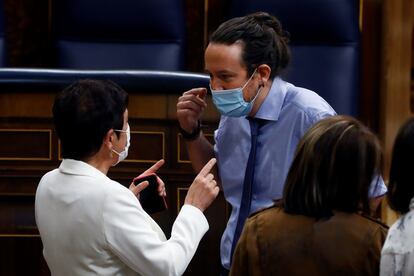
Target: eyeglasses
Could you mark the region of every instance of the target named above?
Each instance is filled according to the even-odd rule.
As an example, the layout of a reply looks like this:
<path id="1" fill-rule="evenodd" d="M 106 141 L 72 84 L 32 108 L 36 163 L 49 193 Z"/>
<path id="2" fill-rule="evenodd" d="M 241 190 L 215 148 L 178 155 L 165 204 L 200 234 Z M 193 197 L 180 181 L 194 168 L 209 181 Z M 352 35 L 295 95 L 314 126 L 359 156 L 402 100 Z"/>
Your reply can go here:
<path id="1" fill-rule="evenodd" d="M 113 129 L 114 131 L 119 132 L 127 133 L 129 131 L 125 130 Z"/>
<path id="2" fill-rule="evenodd" d="M 119 132 L 126 133 L 127 135 L 130 131 L 130 127 L 128 123 L 127 126 L 126 130 L 117 129 L 113 129 L 114 131 Z"/>

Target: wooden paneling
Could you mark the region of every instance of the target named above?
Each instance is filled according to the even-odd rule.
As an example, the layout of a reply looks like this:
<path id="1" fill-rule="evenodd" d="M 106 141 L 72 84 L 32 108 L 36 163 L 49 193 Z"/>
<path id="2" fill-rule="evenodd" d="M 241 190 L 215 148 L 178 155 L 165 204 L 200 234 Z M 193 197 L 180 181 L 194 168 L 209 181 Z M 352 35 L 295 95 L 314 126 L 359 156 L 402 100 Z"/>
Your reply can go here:
<path id="1" fill-rule="evenodd" d="M 51 118 L 51 108 L 56 91 L 33 91 L 28 87 L 23 91 L 13 91 L 2 90 L 0 94 L 0 129 L 4 130 L 0 134 L 0 275 L 50 275 L 41 255 L 41 242 L 34 227 L 33 204 L 37 184 L 43 174 L 59 165 L 59 149 Z M 384 179 L 388 179 L 391 146 L 398 128 L 405 119 L 412 114 L 410 108 L 410 75 L 413 57 L 413 0 L 364 0 L 362 19 L 362 88 L 360 109 L 361 119 L 375 131 L 380 131 L 380 137 L 384 147 Z M 166 183 L 170 210 L 153 216 L 168 236 L 177 213 L 184 200 L 186 191 L 195 176 L 189 163 L 184 144 L 176 128 L 176 102 L 180 95 L 152 94 L 147 91 L 128 91 L 130 95 L 129 114 L 133 140 L 128 160 L 133 162 L 123 162 L 109 172 L 109 176 L 127 186 L 133 177 L 138 175 L 158 159 L 164 158 L 166 163 L 159 173 Z M 10 66 L 25 67 L 46 67 L 49 63 L 48 41 L 49 35 L 49 0 L 6 0 L 6 32 L 9 49 L 8 58 Z M 203 52 L 209 34 L 227 18 L 229 1 L 211 0 L 195 1 L 185 0 L 188 34 L 187 71 L 203 72 Z M 228 206 L 221 195 L 206 212 L 211 228 L 202 241 L 196 254 L 185 275 L 219 275 L 219 241 L 229 213 Z M 208 106 L 203 118 L 203 130 L 211 139 L 219 117 L 209 97 Z M 383 211 L 383 218 L 390 223 L 395 218 L 387 211 Z"/>
<path id="2" fill-rule="evenodd" d="M 6 266 L 0 265 L 1 275 L 50 275 L 41 253 L 43 249 L 35 222 L 34 209 L 35 192 L 40 179 L 46 172 L 59 166 L 61 160 L 59 143 L 53 125 L 51 111 L 54 97 L 58 91 L 40 91 L 35 89 L 30 93 L 30 87 L 24 87 L 25 91 L 1 91 L 0 97 L 4 102 L 0 103 L 0 240 L 2 261 L 11 260 Z M 187 189 L 195 177 L 189 162 L 179 163 L 180 155 L 187 155 L 182 150 L 178 151 L 179 143 L 175 109 L 178 95 L 150 94 L 138 91 L 129 91 L 130 98 L 129 113 L 129 122 L 131 129 L 131 146 L 126 160 L 110 170 L 108 176 L 126 186 L 130 184 L 132 179 L 160 159 L 164 159 L 167 163 L 160 169 L 159 174 L 166 184 L 168 197 L 167 202 L 170 208 L 166 211 L 152 216 L 169 237 L 175 219 L 184 201 Z M 189 266 L 187 275 L 213 275 L 220 270 L 219 247 L 221 235 L 227 222 L 228 208 L 223 196 L 221 195 L 206 213 L 210 224 L 210 229 L 202 241 L 194 259 Z M 219 118 L 211 103 L 203 122 L 205 131 L 209 133 L 211 139 Z M 28 256 L 30 260 L 25 267 L 21 267 L 21 262 L 16 256 Z M 181 149 L 185 143 L 180 140 Z M 9 247 L 19 245 L 19 248 Z M 206 269 L 205 262 L 209 264 Z"/>
<path id="3" fill-rule="evenodd" d="M 131 150 L 125 162 L 135 162 L 150 163 L 154 163 L 161 159 L 165 159 L 165 149 L 166 145 L 165 136 L 165 132 L 161 131 L 137 131 L 131 130 Z"/>
<path id="4" fill-rule="evenodd" d="M 28 275 L 51 275 L 42 254 L 42 247 L 40 237 L 10 237 L 0 236 L 0 258 L 1 262 L 0 269 L 0 275 L 11 276 L 19 275 L 23 276 Z"/>
<path id="5" fill-rule="evenodd" d="M 19 161 L 28 160 L 36 160 L 40 161 L 45 160 L 51 160 L 52 156 L 52 142 L 51 137 L 52 129 L 0 129 L 0 160 L 15 160 Z M 32 143 L 36 140 L 36 144 Z"/>
<path id="6" fill-rule="evenodd" d="M 36 191 L 37 183 L 39 183 L 40 177 L 38 176 L 31 176 L 23 175 L 19 173 L 15 173 L 7 175 L 6 174 L 5 170 L 3 170 L 2 175 L 0 179 L 0 195 L 5 196 L 34 196 Z"/>
<path id="7" fill-rule="evenodd" d="M 180 163 L 184 163 L 191 164 L 186 148 L 185 140 L 183 138 L 181 134 L 177 133 L 177 162 Z M 214 144 L 214 133 L 204 130 L 203 131 L 203 132 L 208 141 L 210 141 L 210 143 Z"/>
<path id="8" fill-rule="evenodd" d="M 127 91 L 130 93 L 129 102 L 129 115 L 131 118 L 152 119 L 166 119 L 168 115 L 168 99 L 167 95 L 157 95 L 143 94 L 135 95 L 133 91 Z"/>
<path id="9" fill-rule="evenodd" d="M 379 128 L 379 122 L 380 82 L 379 82 L 381 63 L 381 47 L 378 46 L 381 44 L 381 24 L 382 2 L 381 0 L 360 0 L 362 4 L 361 17 L 361 72 L 361 80 L 359 118 L 374 131 L 378 134 Z"/>
<path id="10" fill-rule="evenodd" d="M 413 52 L 414 2 L 411 0 L 384 0 L 382 14 L 382 28 L 383 28 L 381 48 L 381 88 L 380 123 L 381 137 L 384 155 L 384 179 L 388 179 L 391 160 L 392 147 L 398 130 L 404 121 L 412 115 L 410 107 L 411 75 L 411 63 Z M 389 211 L 384 203 L 383 220 L 390 224 L 396 219 L 395 214 Z"/>
<path id="11" fill-rule="evenodd" d="M 5 91 L 1 91 L 0 96 L 0 118 L 8 118 L 13 117 L 22 118 L 26 117 L 33 118 L 51 118 L 52 114 L 51 107 L 53 103 L 55 93 L 39 92 L 35 93 L 30 91 L 19 91 L 18 93 Z"/>
<path id="12" fill-rule="evenodd" d="M 210 226 L 209 230 L 200 242 L 199 246 L 194 257 L 190 263 L 184 275 L 190 276 L 193 275 L 219 275 L 221 267 L 220 254 L 220 246 L 221 236 L 225 228 L 226 223 L 220 223 L 224 221 L 227 222 L 230 211 L 222 193 L 221 192 L 216 200 L 205 213 Z"/>
<path id="13" fill-rule="evenodd" d="M 0 207 L 0 236 L 6 237 L 33 236 L 38 236 L 38 233 L 35 221 L 34 212 L 34 208 L 33 204 L 34 200 L 34 196 L 1 196 Z"/>
<path id="14" fill-rule="evenodd" d="M 221 192 L 215 202 L 209 207 L 205 213 L 209 223 L 210 228 L 201 241 L 195 256 L 189 265 L 184 275 L 220 275 L 221 264 L 220 257 L 220 246 L 221 236 L 225 228 L 225 224 L 217 223 L 219 221 L 226 221 L 230 214 L 229 206 L 224 199 L 223 193 Z M 183 205 L 187 189 L 184 185 L 177 187 L 177 198 L 179 201 L 178 208 Z"/>

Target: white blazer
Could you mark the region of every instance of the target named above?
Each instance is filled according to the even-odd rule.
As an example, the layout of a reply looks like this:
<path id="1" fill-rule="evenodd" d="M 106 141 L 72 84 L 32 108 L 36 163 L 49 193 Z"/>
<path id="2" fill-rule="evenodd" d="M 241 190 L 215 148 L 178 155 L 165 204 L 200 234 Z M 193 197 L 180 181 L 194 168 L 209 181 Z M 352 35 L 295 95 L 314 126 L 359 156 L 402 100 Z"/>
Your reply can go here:
<path id="1" fill-rule="evenodd" d="M 44 247 L 43 253 L 52 275 L 177 275 L 183 274 L 195 252 L 200 240 L 208 229 L 208 223 L 203 213 L 196 207 L 187 204 L 182 207 L 172 228 L 171 237 L 168 241 L 161 229 L 153 219 L 144 211 L 134 194 L 128 189 L 117 182 L 110 179 L 100 171 L 85 162 L 68 159 L 64 159 L 59 168 L 45 174 L 42 178 L 37 189 L 35 201 L 36 221 Z"/>

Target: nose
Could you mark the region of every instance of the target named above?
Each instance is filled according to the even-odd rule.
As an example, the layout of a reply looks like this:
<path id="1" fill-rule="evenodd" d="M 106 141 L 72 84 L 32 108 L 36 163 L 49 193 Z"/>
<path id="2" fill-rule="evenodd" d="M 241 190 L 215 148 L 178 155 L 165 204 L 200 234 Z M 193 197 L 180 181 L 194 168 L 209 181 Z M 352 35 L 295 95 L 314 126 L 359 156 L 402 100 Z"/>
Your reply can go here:
<path id="1" fill-rule="evenodd" d="M 219 81 L 214 80 L 214 82 L 212 78 L 210 78 L 210 85 L 211 89 L 216 90 L 222 90 L 224 89 L 222 85 Z"/>

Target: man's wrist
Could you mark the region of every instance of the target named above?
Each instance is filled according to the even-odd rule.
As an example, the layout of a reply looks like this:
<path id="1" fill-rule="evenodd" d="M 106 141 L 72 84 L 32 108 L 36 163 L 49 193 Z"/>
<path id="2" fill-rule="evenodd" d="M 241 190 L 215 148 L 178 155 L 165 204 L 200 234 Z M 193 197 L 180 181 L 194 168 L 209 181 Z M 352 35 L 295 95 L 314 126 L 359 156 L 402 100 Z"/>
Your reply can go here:
<path id="1" fill-rule="evenodd" d="M 200 136 L 201 130 L 201 124 L 200 120 L 198 120 L 197 127 L 190 133 L 181 128 L 180 124 L 178 124 L 178 127 L 179 131 L 184 139 L 184 140 L 191 141 L 195 140 Z"/>

